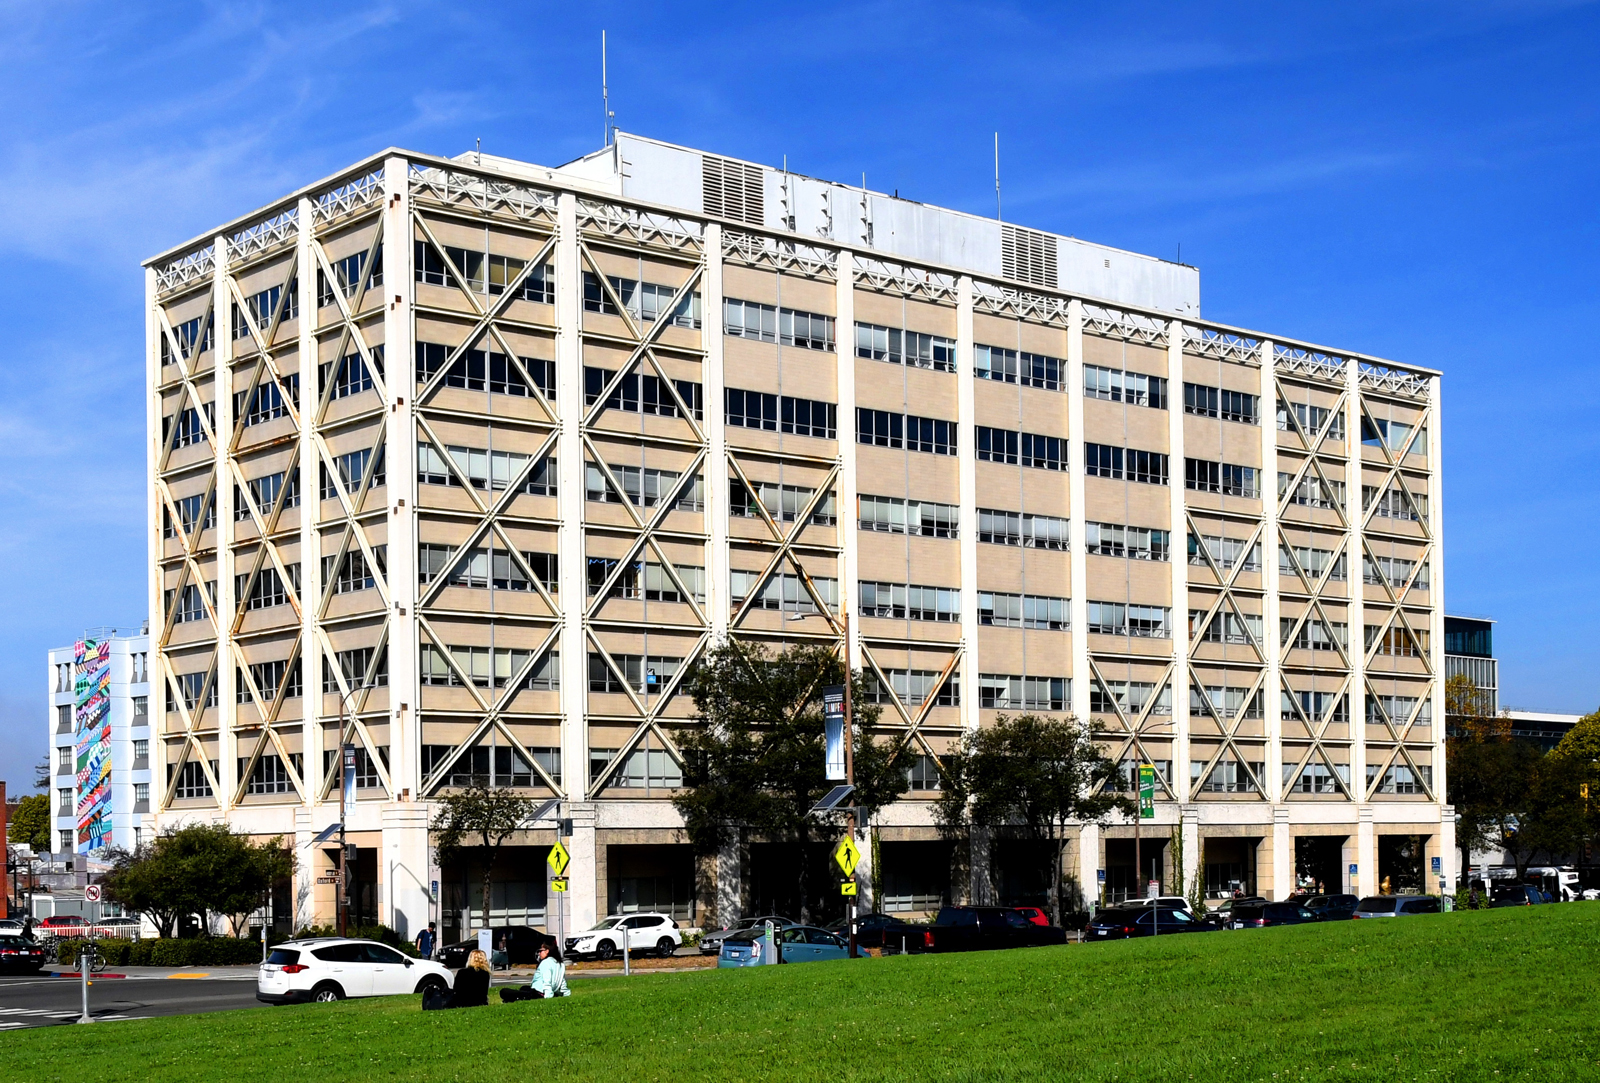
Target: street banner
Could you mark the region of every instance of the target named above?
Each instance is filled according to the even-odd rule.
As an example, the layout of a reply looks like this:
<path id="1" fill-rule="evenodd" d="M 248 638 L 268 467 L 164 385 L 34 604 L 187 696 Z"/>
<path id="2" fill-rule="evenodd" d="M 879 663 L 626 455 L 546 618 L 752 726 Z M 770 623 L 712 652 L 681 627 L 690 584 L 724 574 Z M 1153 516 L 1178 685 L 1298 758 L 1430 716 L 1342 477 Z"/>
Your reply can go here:
<path id="1" fill-rule="evenodd" d="M 831 781 L 843 781 L 846 777 L 844 698 L 846 689 L 842 686 L 828 686 L 822 690 L 824 711 L 826 778 Z"/>

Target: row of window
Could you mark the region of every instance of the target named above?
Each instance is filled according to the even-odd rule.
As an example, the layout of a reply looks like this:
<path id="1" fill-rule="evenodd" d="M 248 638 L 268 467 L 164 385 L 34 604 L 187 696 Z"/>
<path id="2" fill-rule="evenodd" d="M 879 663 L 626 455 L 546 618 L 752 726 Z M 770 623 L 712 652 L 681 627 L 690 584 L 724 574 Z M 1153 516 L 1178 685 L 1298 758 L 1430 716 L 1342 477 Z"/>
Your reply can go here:
<path id="1" fill-rule="evenodd" d="M 684 380 L 672 380 L 670 386 L 660 377 L 632 370 L 615 383 L 615 387 L 605 398 L 605 407 L 612 410 L 668 417 L 682 417 L 683 413 L 678 404 L 679 398 L 697 421 L 704 418 L 703 391 L 701 383 Z M 597 367 L 584 366 L 585 406 L 594 406 L 617 376 L 615 371 Z"/>
<path id="2" fill-rule="evenodd" d="M 432 645 L 424 644 L 419 654 L 419 682 L 425 686 L 473 686 L 481 688 L 508 689 L 518 674 L 527 673 L 516 686 L 516 690 L 559 690 L 559 651 L 547 651 L 535 661 L 532 650 L 482 647 L 448 646 L 444 652 Z"/>
<path id="3" fill-rule="evenodd" d="M 832 403 L 776 394 L 727 388 L 725 392 L 726 411 L 725 420 L 728 425 L 827 439 L 837 439 L 837 405 Z"/>
<path id="4" fill-rule="evenodd" d="M 446 257 L 472 292 L 494 295 L 502 295 L 526 268 L 526 261 L 518 258 L 445 245 L 442 252 L 423 239 L 414 241 L 414 273 L 416 281 L 437 286 L 457 286 L 449 272 Z M 518 298 L 547 304 L 554 303 L 554 273 L 550 264 L 532 268 L 518 291 Z"/>
<path id="5" fill-rule="evenodd" d="M 443 371 L 442 386 L 521 397 L 532 397 L 529 379 L 549 401 L 556 393 L 555 364 L 554 360 L 517 356 L 515 361 L 508 355 L 494 351 L 474 348 L 462 351 L 452 363 L 450 357 L 455 348 L 436 343 L 418 342 L 415 348 L 415 376 L 418 383 L 427 384 Z"/>
<path id="6" fill-rule="evenodd" d="M 487 491 L 504 491 L 516 480 L 518 492 L 544 496 L 556 496 L 556 472 L 554 456 L 548 456 L 529 469 L 531 455 L 513 452 L 470 448 L 451 445 L 446 447 L 444 456 L 430 443 L 418 443 L 418 483 L 445 486 L 466 484 L 475 489 Z"/>

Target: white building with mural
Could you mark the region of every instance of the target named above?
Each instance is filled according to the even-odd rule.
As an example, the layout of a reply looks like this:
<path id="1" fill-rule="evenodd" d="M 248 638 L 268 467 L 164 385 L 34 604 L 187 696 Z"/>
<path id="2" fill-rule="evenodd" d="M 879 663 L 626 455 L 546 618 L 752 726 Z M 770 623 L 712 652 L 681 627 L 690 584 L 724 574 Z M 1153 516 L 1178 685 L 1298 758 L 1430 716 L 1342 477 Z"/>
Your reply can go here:
<path id="1" fill-rule="evenodd" d="M 118 635 L 115 628 L 89 629 L 78 642 L 49 652 L 49 732 L 53 821 L 52 850 L 59 854 L 83 855 L 93 861 L 111 847 L 134 848 L 150 834 L 144 824 L 150 809 L 148 635 Z"/>

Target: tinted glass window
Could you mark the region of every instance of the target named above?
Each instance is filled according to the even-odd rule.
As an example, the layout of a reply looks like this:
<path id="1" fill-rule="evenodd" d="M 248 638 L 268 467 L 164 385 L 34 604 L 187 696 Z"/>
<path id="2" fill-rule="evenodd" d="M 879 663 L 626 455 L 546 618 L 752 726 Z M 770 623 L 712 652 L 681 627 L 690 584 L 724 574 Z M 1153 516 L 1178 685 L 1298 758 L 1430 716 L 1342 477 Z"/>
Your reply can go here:
<path id="1" fill-rule="evenodd" d="M 807 940 L 812 944 L 838 947 L 843 945 L 839 938 L 830 933 L 820 929 L 807 929 Z"/>
<path id="2" fill-rule="evenodd" d="M 386 964 L 403 964 L 405 959 L 401 954 L 383 945 L 377 944 L 367 944 L 363 945 L 366 961 L 373 963 Z"/>
<path id="3" fill-rule="evenodd" d="M 1438 912 L 1439 905 L 1437 900 L 1429 898 L 1409 901 L 1404 908 L 1406 913 L 1431 913 Z"/>
<path id="4" fill-rule="evenodd" d="M 364 958 L 361 944 L 338 944 L 312 950 L 312 954 L 318 959 L 325 962 L 354 962 Z"/>
<path id="5" fill-rule="evenodd" d="M 976 913 L 970 910 L 961 910 L 953 908 L 948 908 L 940 912 L 937 924 L 959 926 L 970 926 L 979 924 Z"/>
<path id="6" fill-rule="evenodd" d="M 1366 912 L 1377 913 L 1392 912 L 1394 908 L 1394 900 L 1386 897 L 1369 897 L 1361 900 L 1356 909 Z"/>
<path id="7" fill-rule="evenodd" d="M 1007 924 L 1014 928 L 1028 928 L 1031 923 L 1028 919 L 1021 914 L 1014 911 L 1006 911 L 1006 920 Z"/>
<path id="8" fill-rule="evenodd" d="M 805 938 L 805 930 L 801 927 L 790 927 L 782 930 L 779 936 L 782 943 L 803 943 Z"/>
<path id="9" fill-rule="evenodd" d="M 298 962 L 300 955 L 298 951 L 289 949 L 277 948 L 272 950 L 267 962 L 274 965 L 290 965 Z"/>

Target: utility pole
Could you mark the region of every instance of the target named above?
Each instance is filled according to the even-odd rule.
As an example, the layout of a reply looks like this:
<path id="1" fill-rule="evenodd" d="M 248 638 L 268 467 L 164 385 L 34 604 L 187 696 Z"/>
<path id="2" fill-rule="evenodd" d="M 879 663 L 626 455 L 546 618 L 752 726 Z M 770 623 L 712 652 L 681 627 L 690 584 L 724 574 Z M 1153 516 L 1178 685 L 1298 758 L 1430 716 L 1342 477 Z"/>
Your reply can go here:
<path id="1" fill-rule="evenodd" d="M 852 695 L 853 673 L 850 654 L 850 616 L 847 608 L 842 616 L 843 620 L 844 702 L 844 741 L 846 784 L 853 788 L 853 700 Z M 853 894 L 849 898 L 848 924 L 849 928 L 848 953 L 850 958 L 857 958 L 857 895 Z M 847 827 L 852 844 L 857 826 L 857 808 L 853 801 L 847 813 Z M 856 880 L 853 872 L 850 879 Z"/>

